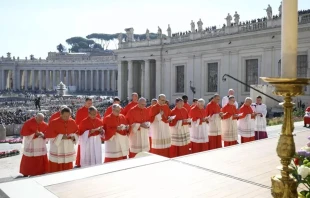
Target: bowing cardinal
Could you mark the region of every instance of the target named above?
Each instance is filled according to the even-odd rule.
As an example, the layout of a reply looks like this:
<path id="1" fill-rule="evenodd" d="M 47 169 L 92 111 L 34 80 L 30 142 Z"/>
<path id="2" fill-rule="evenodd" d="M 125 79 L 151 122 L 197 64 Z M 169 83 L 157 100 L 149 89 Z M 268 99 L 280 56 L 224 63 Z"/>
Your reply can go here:
<path id="1" fill-rule="evenodd" d="M 51 122 L 48 126 L 47 131 L 45 137 L 50 139 L 49 162 L 49 172 L 55 172 L 72 169 L 73 167 L 73 162 L 76 158 L 76 154 L 74 146 L 77 142 L 78 138 L 77 134 L 78 130 L 78 127 L 75 122 L 71 117 L 71 110 L 68 108 L 63 108 L 61 111 L 61 116 Z"/>
<path id="2" fill-rule="evenodd" d="M 20 173 L 26 176 L 31 176 L 40 175 L 48 172 L 48 162 L 46 144 L 45 138 L 45 134 L 47 127 L 47 123 L 44 122 L 44 115 L 39 112 L 36 116 L 26 121 L 23 126 L 19 135 L 23 136 L 23 154 L 20 165 Z"/>

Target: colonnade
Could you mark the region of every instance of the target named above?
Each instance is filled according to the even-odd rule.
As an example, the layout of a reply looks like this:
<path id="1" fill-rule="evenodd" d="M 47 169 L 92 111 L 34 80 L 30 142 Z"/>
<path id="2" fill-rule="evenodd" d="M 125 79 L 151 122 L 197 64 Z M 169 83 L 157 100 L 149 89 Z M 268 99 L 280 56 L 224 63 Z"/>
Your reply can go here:
<path id="1" fill-rule="evenodd" d="M 118 79 L 120 79 L 118 82 L 118 94 L 120 98 L 124 98 L 131 97 L 131 93 L 136 92 L 143 97 L 149 100 L 157 96 L 161 93 L 161 89 L 163 85 L 162 80 L 162 68 L 160 59 L 153 60 L 155 59 L 149 59 L 145 60 L 134 60 L 118 61 Z"/>
<path id="2" fill-rule="evenodd" d="M 80 70 L 62 70 L 52 69 L 38 70 L 34 69 L 30 70 L 26 69 L 12 69 L 2 68 L 0 71 L 0 90 L 12 89 L 13 90 L 54 90 L 61 81 L 67 86 L 73 86 L 79 91 L 116 91 L 118 85 L 117 81 L 118 75 L 118 71 L 110 69 Z"/>

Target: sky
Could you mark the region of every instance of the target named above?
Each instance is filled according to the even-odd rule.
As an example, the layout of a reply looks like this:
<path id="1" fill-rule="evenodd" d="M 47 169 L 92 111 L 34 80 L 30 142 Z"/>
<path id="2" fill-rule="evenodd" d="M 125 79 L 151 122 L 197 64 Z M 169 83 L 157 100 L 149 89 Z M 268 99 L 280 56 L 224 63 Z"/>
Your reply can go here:
<path id="1" fill-rule="evenodd" d="M 117 33 L 121 32 L 125 33 L 124 28 L 133 27 L 136 34 L 144 34 L 147 28 L 152 32 L 156 33 L 159 25 L 165 35 L 169 23 L 170 24 L 172 33 L 190 30 L 190 24 L 193 19 L 195 23 L 201 18 L 204 28 L 210 26 L 222 26 L 228 13 L 233 15 L 236 10 L 240 16 L 240 21 L 250 20 L 266 16 L 266 9 L 269 3 L 272 8 L 274 15 L 278 13 L 278 9 L 280 4 L 280 0 L 174 0 L 155 0 L 151 1 L 143 0 L 26 0 L 1 0 L 0 7 L 0 56 L 6 56 L 6 52 L 11 52 L 12 56 L 23 58 L 28 57 L 32 54 L 37 58 L 41 57 L 45 59 L 49 51 L 57 51 L 56 46 L 61 43 L 68 47 L 65 40 L 71 37 L 78 36 L 85 37 L 92 33 Z M 299 0 L 298 3 L 299 10 L 303 10 L 310 9 L 310 0 Z M 115 49 L 115 43 L 111 42 L 108 49 Z"/>

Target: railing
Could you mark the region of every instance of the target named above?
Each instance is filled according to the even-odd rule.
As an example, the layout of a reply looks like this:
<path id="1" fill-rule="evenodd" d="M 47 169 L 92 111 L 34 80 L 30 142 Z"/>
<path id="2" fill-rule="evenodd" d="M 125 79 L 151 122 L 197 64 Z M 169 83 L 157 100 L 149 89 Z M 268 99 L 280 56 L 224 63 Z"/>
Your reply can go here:
<path id="1" fill-rule="evenodd" d="M 256 89 L 253 87 L 233 77 L 227 74 L 224 74 L 222 78 L 222 81 L 225 82 L 226 80 L 225 76 L 226 78 L 226 76 L 248 87 L 249 87 L 249 88 L 254 90 L 271 99 L 279 103 L 280 103 L 280 101 L 271 96 L 268 95 L 263 92 L 262 92 L 257 89 Z"/>
<path id="2" fill-rule="evenodd" d="M 260 21 L 262 22 L 251 23 L 239 26 L 237 27 L 239 28 L 238 31 L 240 32 L 255 31 L 265 29 L 267 28 L 267 21 Z"/>
<path id="3" fill-rule="evenodd" d="M 310 12 L 309 14 L 305 14 L 298 17 L 300 17 L 299 22 L 303 24 L 304 23 L 310 23 Z"/>

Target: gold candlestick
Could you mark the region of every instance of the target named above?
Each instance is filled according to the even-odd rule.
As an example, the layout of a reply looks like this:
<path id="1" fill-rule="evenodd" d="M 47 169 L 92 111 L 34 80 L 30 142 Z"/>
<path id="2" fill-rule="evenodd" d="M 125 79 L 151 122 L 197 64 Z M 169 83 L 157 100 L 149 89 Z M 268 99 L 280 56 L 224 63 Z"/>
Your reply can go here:
<path id="1" fill-rule="evenodd" d="M 282 104 L 284 109 L 284 117 L 281 134 L 280 135 L 276 151 L 281 160 L 280 161 L 282 165 L 280 169 L 282 175 L 276 175 L 271 178 L 272 186 L 272 196 L 276 198 L 297 198 L 297 182 L 291 175 L 292 170 L 289 166 L 295 153 L 295 144 L 293 136 L 294 124 L 292 115 L 293 109 L 292 97 L 304 94 L 304 87 L 307 86 L 310 81 L 310 79 L 304 78 L 277 78 L 261 77 L 262 80 L 274 86 L 273 94 L 283 97 L 284 101 Z"/>

